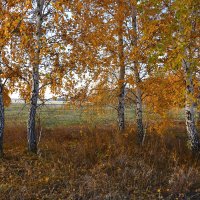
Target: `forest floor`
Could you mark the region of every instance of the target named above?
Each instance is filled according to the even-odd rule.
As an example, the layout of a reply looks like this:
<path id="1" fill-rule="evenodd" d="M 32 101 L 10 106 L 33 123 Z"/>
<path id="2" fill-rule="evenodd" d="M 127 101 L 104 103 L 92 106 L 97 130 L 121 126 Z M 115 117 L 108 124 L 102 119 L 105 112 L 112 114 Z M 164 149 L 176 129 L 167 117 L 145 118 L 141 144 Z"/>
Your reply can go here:
<path id="1" fill-rule="evenodd" d="M 38 155 L 33 155 L 26 152 L 26 130 L 25 126 L 20 126 L 13 124 L 6 128 L 5 143 L 5 157 L 0 162 L 0 200 L 43 199 L 55 200 L 59 199 L 74 200 L 109 200 L 172 199 L 200 199 L 200 157 L 191 154 L 186 145 L 186 137 L 179 137 L 174 134 L 166 134 L 162 135 L 152 134 L 147 135 L 143 147 L 139 146 L 136 142 L 136 137 L 133 129 L 127 130 L 125 133 L 121 134 L 114 128 L 110 126 L 87 127 L 81 126 L 73 126 L 43 129 L 39 145 Z"/>

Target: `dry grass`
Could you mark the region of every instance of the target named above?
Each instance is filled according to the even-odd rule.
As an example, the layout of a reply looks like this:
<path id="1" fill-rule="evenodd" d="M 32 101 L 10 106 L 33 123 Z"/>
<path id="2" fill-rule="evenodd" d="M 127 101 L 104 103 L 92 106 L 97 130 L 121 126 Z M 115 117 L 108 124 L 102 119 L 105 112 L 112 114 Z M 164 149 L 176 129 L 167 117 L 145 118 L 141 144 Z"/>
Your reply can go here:
<path id="1" fill-rule="evenodd" d="M 26 129 L 23 127 L 17 127 L 13 126 L 6 129 L 5 146 L 5 155 L 4 159 L 0 161 L 0 199 L 51 199 L 92 200 L 103 200 L 162 199 L 200 199 L 200 161 L 187 150 L 184 139 L 172 136 L 159 136 L 152 134 L 147 137 L 145 143 L 145 147 L 137 146 L 134 131 L 129 130 L 121 136 L 113 127 L 97 128 L 92 129 L 84 127 L 61 128 L 44 130 L 39 147 L 39 152 L 37 156 L 28 154 L 25 150 L 26 148 Z"/>

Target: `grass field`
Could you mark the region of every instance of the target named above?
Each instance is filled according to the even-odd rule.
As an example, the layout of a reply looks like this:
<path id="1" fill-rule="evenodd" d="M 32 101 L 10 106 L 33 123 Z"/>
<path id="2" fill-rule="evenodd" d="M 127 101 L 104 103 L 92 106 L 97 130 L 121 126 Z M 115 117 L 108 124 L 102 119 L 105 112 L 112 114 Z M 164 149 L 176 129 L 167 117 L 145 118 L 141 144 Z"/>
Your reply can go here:
<path id="1" fill-rule="evenodd" d="M 70 107 L 65 105 L 61 105 L 57 104 L 59 105 L 46 105 L 39 107 L 37 115 L 37 121 L 44 127 L 57 127 L 62 126 L 79 125 L 86 124 L 90 125 L 95 124 L 107 124 L 116 123 L 116 121 L 117 113 L 115 109 L 108 107 L 106 109 L 98 108 L 93 108 L 92 106 L 82 107 L 76 108 L 72 106 Z M 9 123 L 24 124 L 22 125 L 26 124 L 28 115 L 28 111 L 29 109 L 28 105 L 22 104 L 12 104 L 5 110 L 6 120 Z M 134 109 L 128 108 L 126 112 L 126 118 L 129 122 L 130 121 L 134 119 Z"/>
<path id="2" fill-rule="evenodd" d="M 101 107 L 97 108 L 97 107 L 88 106 L 82 107 L 78 107 L 55 104 L 56 105 L 45 105 L 38 108 L 37 115 L 37 121 L 41 126 L 46 128 L 59 127 L 75 125 L 86 125 L 93 126 L 103 124 L 107 125 L 112 124 L 117 124 L 117 112 L 114 108 L 108 107 L 103 108 Z M 6 120 L 7 124 L 14 123 L 20 125 L 25 125 L 27 122 L 29 108 L 28 105 L 23 104 L 19 104 L 13 103 L 5 110 Z M 132 123 L 135 118 L 135 114 L 134 107 L 126 107 L 125 117 L 127 123 Z M 175 111 L 169 111 L 169 116 L 174 119 L 182 121 L 184 120 L 184 111 L 179 109 Z M 158 117 L 155 117 L 155 114 L 144 113 L 144 117 L 146 121 L 151 117 L 156 120 L 158 120 Z"/>

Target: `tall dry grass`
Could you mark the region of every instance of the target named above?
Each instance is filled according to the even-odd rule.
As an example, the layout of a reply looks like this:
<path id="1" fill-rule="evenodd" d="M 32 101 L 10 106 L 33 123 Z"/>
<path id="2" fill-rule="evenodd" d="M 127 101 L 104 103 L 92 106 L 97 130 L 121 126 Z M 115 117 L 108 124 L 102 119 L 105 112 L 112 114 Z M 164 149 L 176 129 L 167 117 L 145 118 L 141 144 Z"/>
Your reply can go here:
<path id="1" fill-rule="evenodd" d="M 0 189 L 1 199 L 61 199 L 84 200 L 104 200 L 161 199 L 200 199 L 200 162 L 198 156 L 192 155 L 186 146 L 184 137 L 177 137 L 172 134 L 161 136 L 154 134 L 147 135 L 145 142 L 143 147 L 137 145 L 134 130 L 128 130 L 124 134 L 120 134 L 114 127 L 84 127 L 78 126 L 74 127 L 50 129 L 43 130 L 37 156 L 28 154 L 25 150 L 26 148 L 26 130 L 24 126 L 18 127 L 14 125 L 6 128 L 5 145 L 5 155 L 4 159 L 0 161 Z"/>

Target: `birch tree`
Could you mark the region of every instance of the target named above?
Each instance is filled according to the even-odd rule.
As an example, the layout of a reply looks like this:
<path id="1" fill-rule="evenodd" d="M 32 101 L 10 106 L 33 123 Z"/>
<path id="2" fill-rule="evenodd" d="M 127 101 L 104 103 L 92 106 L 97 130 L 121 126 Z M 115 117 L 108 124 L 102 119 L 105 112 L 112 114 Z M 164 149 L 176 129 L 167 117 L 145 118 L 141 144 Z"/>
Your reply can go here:
<path id="1" fill-rule="evenodd" d="M 146 7 L 150 4 L 151 8 L 155 6 L 146 1 L 139 5 L 140 9 L 138 13 L 137 9 L 138 3 L 135 1 L 128 1 L 124 0 L 112 1 L 93 2 L 84 0 L 86 1 L 73 2 L 76 6 L 75 18 L 78 31 L 79 39 L 75 44 L 74 52 L 76 53 L 76 58 L 80 54 L 78 62 L 83 59 L 81 57 L 85 57 L 84 61 L 88 67 L 89 65 L 91 70 L 102 84 L 107 84 L 104 88 L 108 89 L 108 82 L 104 81 L 109 79 L 110 85 L 109 94 L 114 94 L 112 103 L 116 102 L 114 106 L 117 111 L 119 130 L 125 130 L 125 106 L 126 94 L 125 89 L 126 85 L 131 85 L 133 91 L 136 97 L 136 122 L 139 141 L 141 143 L 143 140 L 144 134 L 142 108 L 142 92 L 140 87 L 143 77 L 148 76 L 143 68 L 148 63 L 148 55 L 145 54 L 149 45 L 152 45 L 152 37 L 149 41 L 145 40 L 146 35 L 143 31 L 147 25 L 145 20 L 144 25 L 142 20 L 138 20 L 138 18 L 148 18 L 150 14 L 147 11 L 143 17 L 143 13 L 142 8 Z M 98 52 L 102 56 L 97 56 L 94 52 Z M 153 30 L 154 25 L 149 21 Z M 152 10 L 148 9 L 151 14 Z M 99 87 L 100 83 L 96 86 Z M 138 32 L 140 26 L 140 32 Z"/>
<path id="2" fill-rule="evenodd" d="M 31 73 L 31 85 L 21 84 L 20 91 L 24 91 L 25 85 L 30 88 L 30 85 L 32 86 L 30 93 L 27 97 L 30 104 L 30 108 L 27 128 L 28 144 L 28 148 L 30 152 L 36 153 L 37 151 L 36 119 L 37 109 L 39 105 L 37 100 L 43 101 L 45 90 L 49 87 L 52 93 L 56 93 L 62 86 L 62 81 L 63 77 L 67 72 L 66 68 L 63 63 L 64 55 L 66 50 L 65 46 L 62 41 L 64 35 L 62 35 L 61 26 L 59 26 L 59 17 L 64 17 L 65 14 L 62 5 L 63 1 L 56 1 L 36 0 L 33 4 L 32 9 L 30 12 L 30 19 L 28 27 L 32 27 L 32 32 L 28 37 L 33 43 L 33 45 L 29 44 L 26 48 L 28 51 L 28 57 L 30 60 L 27 67 L 28 68 L 30 73 L 26 71 L 23 72 L 27 74 L 27 80 Z M 25 96 L 27 93 L 25 91 Z"/>
<path id="3" fill-rule="evenodd" d="M 19 31 L 22 21 L 30 5 L 30 1 L 22 2 L 18 2 L 10 0 L 11 1 L 5 1 L 3 0 L 0 4 L 0 8 L 1 12 L 0 13 L 0 157 L 4 156 L 3 155 L 3 143 L 4 133 L 5 121 L 4 106 L 7 106 L 10 101 L 9 95 L 15 90 L 15 84 L 21 77 L 20 71 L 20 67 L 16 65 L 13 60 L 12 54 L 14 49 L 13 48 L 13 40 L 15 36 Z M 21 10 L 18 13 L 17 10 Z"/>
<path id="4" fill-rule="evenodd" d="M 138 58 L 135 58 L 133 62 L 134 64 L 133 68 L 135 87 L 136 87 L 135 91 L 136 105 L 135 107 L 136 111 L 136 117 L 137 131 L 139 142 L 142 144 L 144 137 L 143 117 L 142 100 L 142 92 L 140 88 L 139 84 L 141 81 L 139 71 L 139 64 L 137 60 L 136 59 Z M 137 23 L 137 6 L 136 2 L 134 5 L 131 1 L 130 4 L 131 14 L 132 26 L 132 27 L 134 31 L 132 39 L 132 42 L 133 48 L 137 48 L 138 33 L 137 28 L 138 30 Z"/>
<path id="5" fill-rule="evenodd" d="M 197 41 L 197 37 L 199 30 L 198 22 L 199 24 L 198 15 L 198 11 L 199 5 L 197 1 L 188 1 L 186 2 L 178 2 L 174 5 L 177 10 L 177 17 L 180 23 L 179 27 L 180 41 L 182 44 L 181 50 L 182 54 L 182 67 L 184 71 L 185 79 L 185 119 L 188 137 L 189 139 L 189 145 L 194 152 L 200 151 L 200 142 L 199 137 L 195 123 L 195 102 L 196 102 L 194 94 L 194 81 L 198 63 L 198 59 L 196 55 L 196 49 L 198 44 Z"/>
<path id="6" fill-rule="evenodd" d="M 198 1 L 194 0 L 195 1 L 177 1 L 169 2 L 165 4 L 166 8 L 165 19 L 165 24 L 162 43 L 164 44 L 163 47 L 168 50 L 166 51 L 163 49 L 161 50 L 167 52 L 167 56 L 168 62 L 165 64 L 168 66 L 168 70 L 173 70 L 175 71 L 182 70 L 184 77 L 185 85 L 184 89 L 185 99 L 185 120 L 188 138 L 188 143 L 190 148 L 195 152 L 199 151 L 200 145 L 199 137 L 195 123 L 195 105 L 196 101 L 194 83 L 197 71 L 198 71 L 198 56 L 197 52 L 198 46 L 198 37 L 199 27 L 198 10 L 199 6 Z"/>
<path id="7" fill-rule="evenodd" d="M 30 107 L 28 123 L 28 134 L 28 148 L 30 152 L 32 152 L 37 153 L 37 149 L 36 132 L 35 123 L 36 125 L 36 114 L 38 101 L 39 93 L 39 66 L 41 62 L 40 59 L 41 46 L 42 28 L 42 24 L 44 19 L 43 12 L 44 4 L 44 0 L 37 0 L 36 3 L 35 15 L 36 15 L 36 40 L 34 45 L 35 47 L 35 52 L 34 61 L 32 64 L 32 79 L 33 83 L 31 95 Z"/>
<path id="8" fill-rule="evenodd" d="M 124 48 L 124 40 L 123 36 L 124 28 L 123 30 L 124 16 L 123 1 L 119 0 L 118 3 L 117 19 L 118 21 L 118 46 L 119 64 L 119 81 L 118 85 L 119 89 L 118 102 L 118 122 L 119 130 L 122 131 L 125 129 L 125 74 L 126 72 L 125 67 Z"/>

